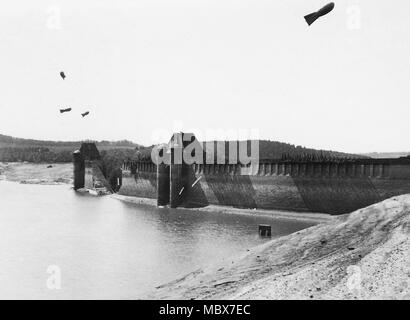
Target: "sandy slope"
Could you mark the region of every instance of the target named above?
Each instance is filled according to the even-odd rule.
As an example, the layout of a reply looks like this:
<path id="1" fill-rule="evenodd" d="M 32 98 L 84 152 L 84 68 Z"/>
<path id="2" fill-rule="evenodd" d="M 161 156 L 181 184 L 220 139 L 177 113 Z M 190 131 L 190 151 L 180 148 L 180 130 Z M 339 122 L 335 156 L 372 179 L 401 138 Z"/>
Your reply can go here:
<path id="1" fill-rule="evenodd" d="M 402 195 L 340 217 L 333 220 L 269 242 L 253 249 L 245 255 L 231 259 L 228 263 L 210 267 L 205 270 L 198 270 L 180 279 L 162 286 L 152 293 L 148 298 L 161 299 L 300 299 L 410 299 L 410 195 Z"/>

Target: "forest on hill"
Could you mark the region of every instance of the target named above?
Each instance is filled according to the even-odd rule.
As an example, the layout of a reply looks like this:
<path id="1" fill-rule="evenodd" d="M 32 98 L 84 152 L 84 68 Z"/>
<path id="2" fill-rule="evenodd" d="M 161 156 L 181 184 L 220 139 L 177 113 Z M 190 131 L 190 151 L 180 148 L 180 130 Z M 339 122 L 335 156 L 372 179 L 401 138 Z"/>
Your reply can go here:
<path id="1" fill-rule="evenodd" d="M 20 162 L 24 161 L 37 163 L 72 162 L 72 152 L 80 148 L 82 141 L 48 141 L 17 138 L 0 134 L 0 161 L 5 162 Z M 276 141 L 259 140 L 259 159 L 268 161 L 277 159 L 288 160 L 303 158 L 314 160 L 320 160 L 330 158 L 362 158 L 366 156 L 326 150 L 318 150 Z M 141 160 L 150 161 L 152 146 L 148 147 L 144 147 L 136 143 L 126 140 L 119 141 L 91 141 L 95 143 L 107 165 L 112 166 L 116 166 L 126 160 Z M 225 155 L 228 159 L 229 145 L 229 141 L 224 141 L 220 143 L 212 142 L 217 145 L 215 154 L 219 157 L 224 157 L 223 147 L 225 149 Z M 250 143 L 248 143 L 248 154 L 250 154 Z"/>
<path id="2" fill-rule="evenodd" d="M 100 151 L 113 150 L 129 150 L 128 154 L 132 155 L 134 151 L 139 149 L 141 146 L 128 140 L 114 141 L 89 141 L 54 141 L 40 140 L 17 138 L 10 136 L 0 134 L 0 161 L 3 162 L 25 162 L 24 161 L 36 163 L 48 163 L 71 162 L 73 151 L 81 147 L 82 142 L 94 142 Z"/>

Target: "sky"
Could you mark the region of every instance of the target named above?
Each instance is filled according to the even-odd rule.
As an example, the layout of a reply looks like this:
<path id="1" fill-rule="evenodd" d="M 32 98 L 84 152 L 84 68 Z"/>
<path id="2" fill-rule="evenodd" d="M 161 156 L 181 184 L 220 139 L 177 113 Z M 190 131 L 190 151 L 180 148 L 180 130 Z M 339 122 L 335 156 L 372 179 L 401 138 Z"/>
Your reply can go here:
<path id="1" fill-rule="evenodd" d="M 322 8 L 326 0 L 172 0 L 97 0 L 43 1 L 16 0 L 3 5 L 0 14 L 0 133 L 19 137 L 52 140 L 116 140 L 127 139 L 146 145 L 167 141 L 173 131 L 194 132 L 200 140 L 207 140 L 210 132 L 221 132 L 221 138 L 232 138 L 238 133 L 257 132 L 258 138 L 280 141 L 308 147 L 348 152 L 409 151 L 410 84 L 410 2 L 403 0 L 389 1 L 353 0 L 335 1 L 335 10 L 308 27 L 302 16 Z M 74 108 L 71 113 L 59 114 L 59 108 Z M 90 110 L 90 115 L 83 119 L 79 113 Z M 68 77 L 63 81 L 58 74 L 63 70 Z"/>

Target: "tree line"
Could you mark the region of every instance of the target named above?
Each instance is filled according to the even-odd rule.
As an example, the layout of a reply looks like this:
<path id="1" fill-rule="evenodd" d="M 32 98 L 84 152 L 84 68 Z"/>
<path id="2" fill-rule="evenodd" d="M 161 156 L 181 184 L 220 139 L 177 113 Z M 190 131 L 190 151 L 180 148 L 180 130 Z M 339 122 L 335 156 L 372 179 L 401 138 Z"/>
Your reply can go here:
<path id="1" fill-rule="evenodd" d="M 0 135 L 0 161 L 5 162 L 17 162 L 24 161 L 37 163 L 68 162 L 72 162 L 72 152 L 81 146 L 81 142 L 53 142 L 41 141 L 40 145 L 36 144 L 38 140 L 29 140 Z M 365 158 L 362 156 L 332 151 L 324 150 L 318 150 L 275 141 L 259 140 L 259 159 L 264 161 L 275 160 L 291 160 L 295 161 L 303 159 L 318 160 L 344 158 Z M 152 146 L 148 147 L 144 147 L 128 141 L 124 140 L 115 142 L 101 141 L 96 143 L 106 167 L 107 172 L 111 172 L 115 167 L 119 168 L 124 161 L 150 161 Z M 229 147 L 229 142 L 225 140 L 225 153 L 226 159 L 228 159 Z M 215 150 L 218 154 L 223 156 L 224 152 L 219 153 L 219 150 Z M 248 154 L 250 154 L 250 143 L 249 146 Z M 30 145 L 27 141 L 34 142 Z M 11 140 L 15 143 L 10 144 Z M 18 145 L 24 142 L 24 145 Z"/>
<path id="2" fill-rule="evenodd" d="M 49 163 L 72 162 L 72 151 L 67 150 L 63 150 L 53 151 L 48 148 L 44 147 L 4 147 L 0 149 L 0 161 L 5 162 L 22 162 L 24 161 L 36 163 Z"/>

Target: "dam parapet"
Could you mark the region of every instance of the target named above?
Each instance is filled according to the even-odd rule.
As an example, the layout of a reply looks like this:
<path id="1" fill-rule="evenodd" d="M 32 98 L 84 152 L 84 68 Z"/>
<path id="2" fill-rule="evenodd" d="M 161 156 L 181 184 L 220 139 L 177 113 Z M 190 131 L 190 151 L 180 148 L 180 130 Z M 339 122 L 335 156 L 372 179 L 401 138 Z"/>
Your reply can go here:
<path id="1" fill-rule="evenodd" d="M 294 161 L 272 160 L 260 161 L 256 166 L 237 164 L 193 164 L 193 169 L 196 174 L 217 174 L 244 175 L 267 176 L 273 175 L 299 177 L 317 177 L 321 178 L 332 177 L 380 178 L 399 179 L 410 179 L 410 158 L 399 158 L 397 159 L 364 159 L 325 161 Z"/>

